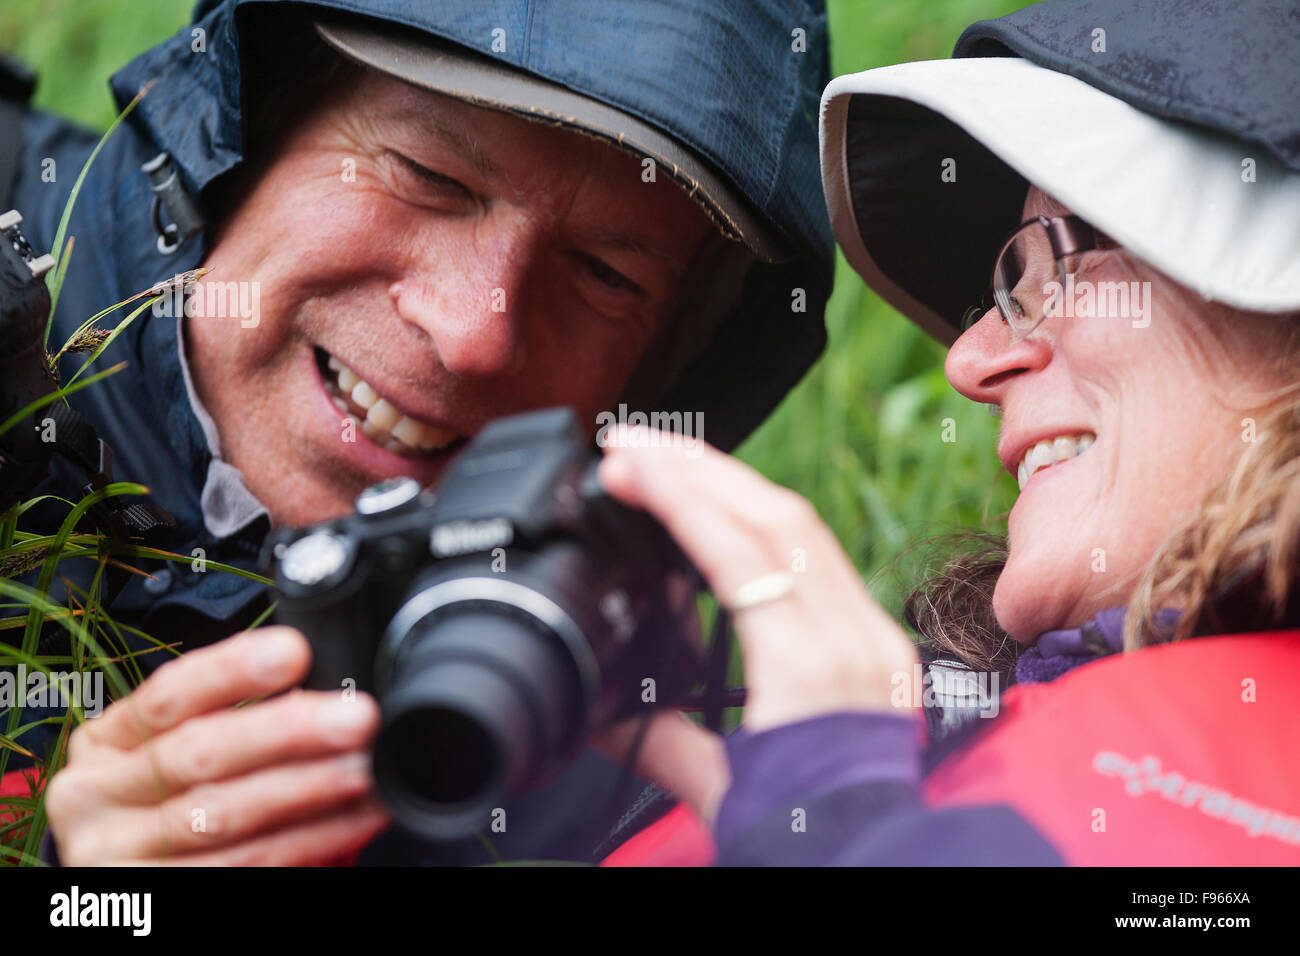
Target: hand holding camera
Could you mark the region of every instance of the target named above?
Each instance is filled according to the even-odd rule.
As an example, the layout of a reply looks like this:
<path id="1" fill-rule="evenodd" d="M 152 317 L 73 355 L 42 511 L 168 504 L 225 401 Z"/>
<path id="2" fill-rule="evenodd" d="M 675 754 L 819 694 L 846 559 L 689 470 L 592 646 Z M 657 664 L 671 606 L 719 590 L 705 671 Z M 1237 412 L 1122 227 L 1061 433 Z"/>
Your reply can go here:
<path id="1" fill-rule="evenodd" d="M 334 694 L 293 690 L 311 666 L 307 640 L 288 628 L 274 627 L 246 632 L 186 654 L 160 667 L 138 689 L 74 731 L 69 741 L 67 766 L 47 784 L 46 806 L 62 865 L 120 865 L 142 863 L 205 865 L 305 865 L 331 861 L 359 849 L 387 827 L 392 817 L 374 797 L 368 749 L 378 725 L 378 708 L 366 694 L 344 703 Z M 279 694 L 243 708 L 240 701 Z"/>
<path id="2" fill-rule="evenodd" d="M 373 756 L 377 787 L 401 824 L 434 839 L 452 839 L 487 830 L 495 810 L 557 770 L 599 729 L 652 708 L 682 704 L 706 672 L 696 613 L 697 574 L 656 521 L 607 497 L 594 479 L 597 459 L 571 410 L 553 409 L 501 419 L 484 427 L 453 464 L 433 496 L 409 479 L 395 479 L 362 492 L 355 515 L 303 529 L 286 529 L 270 535 L 263 552 L 280 592 L 277 621 L 300 629 L 311 640 L 314 664 L 306 686 L 349 696 L 360 690 L 377 695 L 383 716 Z"/>
<path id="3" fill-rule="evenodd" d="M 729 607 L 744 659 L 747 694 L 742 728 L 754 733 L 836 712 L 907 712 L 893 703 L 897 674 L 911 675 L 918 659 L 914 643 L 871 595 L 835 536 L 806 498 L 768 480 L 744 463 L 703 443 L 688 453 L 645 435 L 624 435 L 609 445 L 598 475 L 609 495 L 660 520 L 725 607 Z M 710 823 L 731 780 L 721 739 L 698 725 L 659 714 L 646 735 L 637 764 L 638 770 L 687 802 Z M 629 727 L 603 736 L 603 744 L 617 755 L 629 746 Z M 784 579 L 784 588 L 769 586 Z"/>

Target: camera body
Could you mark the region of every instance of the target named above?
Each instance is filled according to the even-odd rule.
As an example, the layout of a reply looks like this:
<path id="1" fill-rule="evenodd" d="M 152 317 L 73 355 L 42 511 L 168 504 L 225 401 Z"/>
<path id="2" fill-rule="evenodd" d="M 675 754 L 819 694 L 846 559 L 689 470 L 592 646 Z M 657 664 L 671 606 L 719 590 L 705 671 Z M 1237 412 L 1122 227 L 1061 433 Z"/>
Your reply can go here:
<path id="1" fill-rule="evenodd" d="M 314 653 L 308 688 L 370 692 L 378 698 L 383 718 L 373 757 L 377 787 L 401 824 L 435 838 L 456 838 L 488 827 L 492 811 L 563 764 L 593 731 L 652 707 L 682 704 L 706 670 L 695 605 L 699 576 L 655 520 L 608 498 L 595 480 L 597 457 L 568 409 L 552 409 L 500 419 L 484 427 L 453 462 L 434 496 L 409 479 L 390 480 L 362 492 L 354 515 L 307 528 L 281 530 L 268 537 L 263 556 L 280 593 L 275 619 L 306 633 Z"/>

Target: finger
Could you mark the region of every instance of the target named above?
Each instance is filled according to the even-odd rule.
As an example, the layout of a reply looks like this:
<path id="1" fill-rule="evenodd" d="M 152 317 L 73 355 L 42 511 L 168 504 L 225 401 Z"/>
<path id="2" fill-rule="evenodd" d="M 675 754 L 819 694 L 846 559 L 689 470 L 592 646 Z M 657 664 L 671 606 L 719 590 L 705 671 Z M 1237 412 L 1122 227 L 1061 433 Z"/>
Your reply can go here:
<path id="1" fill-rule="evenodd" d="M 362 693 L 348 699 L 332 691 L 293 691 L 286 695 L 245 708 L 224 711 L 195 718 L 127 754 L 114 753 L 113 772 L 101 774 L 97 789 L 114 802 L 157 804 L 161 800 L 203 784 L 235 778 L 258 769 L 288 762 L 357 749 L 369 743 L 379 728 L 380 713 L 374 698 Z"/>
<path id="2" fill-rule="evenodd" d="M 774 571 L 800 570 L 799 587 L 805 600 L 817 605 L 847 590 L 862 590 L 861 579 L 836 538 L 807 499 L 767 479 L 745 464 L 700 442 L 699 450 L 673 447 L 663 440 L 657 448 L 647 439 L 627 439 L 607 445 L 600 472 L 602 486 L 624 503 L 647 510 L 665 526 L 726 605 L 741 585 Z"/>
<path id="3" fill-rule="evenodd" d="M 783 571 L 793 574 L 793 589 L 735 612 L 735 624 L 744 655 L 746 676 L 751 692 L 746 714 L 760 721 L 819 712 L 831 705 L 848 709 L 883 707 L 889 699 L 878 684 L 901 665 L 907 665 L 915 653 L 905 634 L 868 593 L 851 561 L 809 502 L 709 448 L 693 459 L 677 448 L 630 440 L 607 448 L 600 479 L 613 496 L 645 507 L 658 518 L 707 579 L 724 606 L 736 608 L 738 592 L 747 583 Z"/>
<path id="4" fill-rule="evenodd" d="M 639 773 L 663 787 L 691 806 L 700 817 L 711 824 L 716 815 L 717 808 L 730 783 L 730 775 L 723 739 L 678 712 L 658 712 L 652 718 L 637 756 L 636 766 Z M 621 722 L 598 735 L 594 741 L 601 750 L 618 762 L 626 761 L 644 717 Z"/>
<path id="5" fill-rule="evenodd" d="M 324 818 L 302 823 L 214 851 L 191 853 L 150 861 L 158 864 L 192 866 L 299 866 L 333 862 L 362 848 L 392 823 L 391 813 L 375 799 L 365 798 L 354 806 Z"/>
<path id="6" fill-rule="evenodd" d="M 626 460 L 633 468 L 648 461 L 660 468 L 670 468 L 680 473 L 682 478 L 696 485 L 701 492 L 722 503 L 759 497 L 767 491 L 782 489 L 733 456 L 723 452 L 703 441 L 697 441 L 688 447 L 672 440 L 674 436 L 641 426 L 623 427 L 603 448 L 606 460 Z M 649 502 L 635 501 L 638 507 L 647 507 Z"/>
<path id="7" fill-rule="evenodd" d="M 788 561 L 773 547 L 775 543 L 728 494 L 719 495 L 718 487 L 727 488 L 739 469 L 750 469 L 708 448 L 697 458 L 691 458 L 680 448 L 608 447 L 599 473 L 602 486 L 624 503 L 647 510 L 661 523 L 703 575 L 713 590 L 725 599 L 747 581 L 788 566 Z"/>
<path id="8" fill-rule="evenodd" d="M 605 454 L 615 472 L 623 468 L 631 472 L 632 485 L 618 494 L 631 496 L 634 500 L 627 502 L 657 514 L 675 512 L 683 504 L 701 503 L 723 511 L 736 519 L 738 523 L 760 531 L 782 523 L 783 518 L 807 519 L 816 512 L 805 499 L 781 485 L 771 481 L 745 463 L 702 442 L 688 448 L 672 446 L 667 435 L 654 442 L 655 431 L 636 427 L 629 431 L 647 433 L 649 438 L 625 439 L 623 444 L 612 443 L 606 447 Z M 673 499 L 673 493 L 689 492 L 691 501 L 683 502 Z"/>
<path id="9" fill-rule="evenodd" d="M 135 834 L 117 838 L 117 845 L 110 844 L 108 856 L 170 857 L 192 852 L 211 851 L 245 842 L 261 835 L 320 818 L 374 792 L 369 751 L 352 752 L 270 768 L 217 784 L 201 785 L 169 799 L 159 807 L 135 809 Z"/>
<path id="10" fill-rule="evenodd" d="M 110 705 L 100 717 L 85 722 L 79 730 L 93 743 L 126 750 L 167 731 L 193 717 L 232 705 L 246 698 L 278 692 L 300 682 L 310 666 L 310 648 L 301 632 L 285 627 L 269 627 L 246 632 L 204 648 L 196 649 L 162 666 L 129 696 Z"/>

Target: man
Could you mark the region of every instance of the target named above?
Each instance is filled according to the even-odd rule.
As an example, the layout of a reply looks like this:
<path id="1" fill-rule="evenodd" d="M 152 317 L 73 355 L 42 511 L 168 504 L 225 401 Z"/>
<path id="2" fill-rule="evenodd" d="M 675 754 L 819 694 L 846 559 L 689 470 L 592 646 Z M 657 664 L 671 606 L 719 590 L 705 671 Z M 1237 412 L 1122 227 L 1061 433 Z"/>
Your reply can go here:
<path id="1" fill-rule="evenodd" d="M 369 4 L 371 18 L 245 0 L 200 2 L 193 27 L 133 62 L 112 80 L 119 103 L 154 84 L 91 170 L 69 230 L 79 238 L 51 339 L 57 342 L 97 309 L 189 268 L 210 269 L 188 296 L 162 301 L 108 352 L 132 365 L 72 400 L 116 450 L 118 477 L 144 481 L 179 524 L 172 550 L 251 569 L 268 527 L 342 515 L 365 485 L 401 473 L 432 484 L 465 440 L 490 418 L 539 406 L 571 404 L 595 432 L 597 414 L 618 406 L 702 414 L 708 441 L 730 449 L 761 421 L 821 352 L 831 247 L 817 172 L 815 109 L 826 76 L 824 12 L 785 4 L 619 4 L 517 3 L 504 18 L 473 2 Z M 326 708 L 319 695 L 291 694 L 231 712 L 234 701 L 283 689 L 302 676 L 306 649 L 283 633 L 226 640 L 266 608 L 265 589 L 240 577 L 172 565 L 124 588 L 113 615 L 188 652 L 137 697 L 151 724 L 144 734 L 121 713 L 80 730 L 47 807 L 63 855 L 73 862 L 156 858 L 166 852 L 208 862 L 311 862 L 384 826 L 355 767 L 374 729 L 371 710 L 324 742 L 314 721 Z M 621 799 L 612 763 L 590 750 L 557 780 L 518 801 L 491 851 L 502 856 L 590 859 Z M 12 197 L 34 246 L 49 247 L 70 182 L 92 141 L 45 116 L 26 114 Z M 121 796 L 146 737 L 157 754 L 182 753 L 186 766 L 167 777 L 165 807 L 186 808 L 198 789 L 230 812 L 250 832 L 198 837 L 182 826 L 166 848 L 132 836 L 157 829 L 159 795 Z M 478 841 L 428 846 L 394 830 L 369 845 L 363 862 L 475 862 L 490 858 Z M 254 648 L 283 653 L 259 678 L 247 669 Z M 42 160 L 55 158 L 58 185 L 41 182 Z"/>

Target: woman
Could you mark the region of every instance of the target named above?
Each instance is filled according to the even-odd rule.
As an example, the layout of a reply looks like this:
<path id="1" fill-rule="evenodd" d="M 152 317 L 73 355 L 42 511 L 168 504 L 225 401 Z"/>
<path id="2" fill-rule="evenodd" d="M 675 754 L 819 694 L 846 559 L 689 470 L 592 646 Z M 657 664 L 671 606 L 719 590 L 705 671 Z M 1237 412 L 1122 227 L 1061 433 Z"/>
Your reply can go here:
<path id="1" fill-rule="evenodd" d="M 836 79 L 823 96 L 823 175 L 836 235 L 851 263 L 876 291 L 950 347 L 945 372 L 956 390 L 1002 415 L 997 455 L 1022 488 L 1008 521 L 1006 553 L 958 557 L 908 600 L 908 618 L 925 639 L 925 655 L 955 659 L 975 679 L 1007 670 L 1015 687 L 977 681 L 980 710 L 963 730 L 925 749 L 926 682 L 912 640 L 869 597 L 846 556 L 806 502 L 719 453 L 692 459 L 632 439 L 608 450 L 600 477 L 612 494 L 662 519 L 734 612 L 751 693 L 741 728 L 724 741 L 673 715 L 655 718 L 640 765 L 685 801 L 712 834 L 680 810 L 614 853 L 607 863 L 707 861 L 786 864 L 1300 864 L 1300 796 L 1290 729 L 1300 725 L 1300 599 L 1300 119 L 1300 76 L 1241 53 L 1269 49 L 1276 63 L 1300 60 L 1300 33 L 1283 5 L 1254 4 L 1248 18 L 1203 4 L 1147 5 L 1120 16 L 1097 3 L 1048 3 L 966 30 L 951 61 L 906 64 Z M 805 549 L 807 573 L 785 573 L 793 548 Z M 620 728 L 607 745 L 625 747 L 631 730 Z M 956 320 L 986 287 L 992 296 Z"/>

